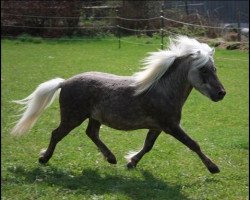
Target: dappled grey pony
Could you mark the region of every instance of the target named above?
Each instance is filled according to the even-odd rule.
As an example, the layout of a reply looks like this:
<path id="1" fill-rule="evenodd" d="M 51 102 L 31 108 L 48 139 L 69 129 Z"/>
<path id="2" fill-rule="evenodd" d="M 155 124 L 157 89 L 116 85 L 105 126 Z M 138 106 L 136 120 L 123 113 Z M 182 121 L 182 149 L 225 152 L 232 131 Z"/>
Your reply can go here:
<path id="1" fill-rule="evenodd" d="M 127 156 L 128 162 L 127 167 L 131 168 L 135 167 L 145 153 L 149 152 L 157 138 L 162 131 L 171 135 L 196 153 L 211 173 L 218 173 L 219 169 L 201 150 L 200 146 L 185 133 L 180 126 L 182 108 L 193 87 L 212 100 L 216 102 L 223 99 L 226 93 L 224 88 L 217 77 L 213 58 L 214 50 L 207 45 L 185 36 L 179 36 L 171 40 L 170 44 L 167 50 L 151 53 L 144 61 L 144 68 L 140 71 L 131 76 L 118 76 L 110 74 L 95 72 L 90 72 L 79 74 L 67 80 L 58 78 L 42 83 L 29 97 L 14 102 L 25 105 L 26 110 L 12 131 L 12 135 L 20 135 L 28 131 L 34 124 L 43 110 L 51 104 L 56 94 L 60 92 L 59 99 L 60 105 L 61 121 L 59 127 L 53 131 L 49 145 L 47 149 L 42 151 L 39 160 L 40 163 L 47 163 L 52 156 L 58 142 L 64 138 L 70 131 L 78 126 L 88 118 L 89 120 L 86 133 L 91 140 L 95 143 L 109 163 L 116 164 L 116 159 L 114 155 L 102 141 L 99 137 L 99 132 L 101 123 L 115 129 L 122 130 L 149 129 L 143 148 L 139 152 L 131 154 Z"/>

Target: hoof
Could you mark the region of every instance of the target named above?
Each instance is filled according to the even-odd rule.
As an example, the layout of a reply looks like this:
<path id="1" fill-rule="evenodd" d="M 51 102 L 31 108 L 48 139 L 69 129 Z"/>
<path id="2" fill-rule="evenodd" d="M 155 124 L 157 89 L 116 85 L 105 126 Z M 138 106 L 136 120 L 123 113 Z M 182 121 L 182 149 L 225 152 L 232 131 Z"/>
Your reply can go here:
<path id="1" fill-rule="evenodd" d="M 117 161 L 114 155 L 110 155 L 110 156 L 106 158 L 109 163 L 112 164 L 117 164 Z"/>
<path id="2" fill-rule="evenodd" d="M 209 168 L 208 169 L 210 172 L 211 173 L 213 174 L 221 172 L 220 171 L 220 169 L 215 165 L 213 166 L 212 166 Z"/>
<path id="3" fill-rule="evenodd" d="M 40 156 L 38 161 L 39 161 L 40 164 L 46 164 L 48 161 L 49 160 L 45 157 L 46 149 L 42 149 L 40 152 L 39 156 Z"/>
<path id="4" fill-rule="evenodd" d="M 134 163 L 130 162 L 127 164 L 127 168 L 130 169 L 132 169 L 136 167 L 136 165 Z"/>
<path id="5" fill-rule="evenodd" d="M 43 157 L 40 157 L 38 161 L 39 161 L 40 164 L 45 164 L 49 161 Z"/>

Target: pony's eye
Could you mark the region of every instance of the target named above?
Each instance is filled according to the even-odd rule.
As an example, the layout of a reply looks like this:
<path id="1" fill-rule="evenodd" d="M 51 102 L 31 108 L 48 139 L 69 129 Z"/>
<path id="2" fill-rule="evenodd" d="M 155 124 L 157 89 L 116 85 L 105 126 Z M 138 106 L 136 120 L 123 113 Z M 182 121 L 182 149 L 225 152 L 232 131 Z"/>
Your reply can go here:
<path id="1" fill-rule="evenodd" d="M 207 69 L 205 67 L 201 67 L 203 68 L 200 68 L 201 73 L 206 74 L 207 73 Z"/>

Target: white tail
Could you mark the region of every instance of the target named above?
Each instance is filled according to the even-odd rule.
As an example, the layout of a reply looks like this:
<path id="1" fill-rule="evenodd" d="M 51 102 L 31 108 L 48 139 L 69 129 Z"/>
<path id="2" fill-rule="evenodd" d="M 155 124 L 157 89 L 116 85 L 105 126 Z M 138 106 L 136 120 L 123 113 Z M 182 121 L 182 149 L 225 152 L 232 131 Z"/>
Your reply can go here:
<path id="1" fill-rule="evenodd" d="M 65 80 L 60 78 L 56 78 L 51 80 L 50 80 L 39 85 L 34 92 L 24 99 L 20 100 L 12 101 L 16 103 L 24 105 L 25 110 L 23 113 L 21 118 L 17 123 L 13 129 L 12 128 L 11 134 L 15 136 L 19 136 L 22 135 L 30 130 L 37 120 L 38 118 L 45 109 L 50 106 L 54 99 L 59 93 L 60 84 Z"/>

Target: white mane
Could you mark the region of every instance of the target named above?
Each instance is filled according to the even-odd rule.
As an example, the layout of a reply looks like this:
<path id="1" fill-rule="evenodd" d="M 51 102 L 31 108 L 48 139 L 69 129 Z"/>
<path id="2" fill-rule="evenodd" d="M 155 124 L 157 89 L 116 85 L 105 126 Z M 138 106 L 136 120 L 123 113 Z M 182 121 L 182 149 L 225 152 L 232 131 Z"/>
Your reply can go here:
<path id="1" fill-rule="evenodd" d="M 138 72 L 133 75 L 134 81 L 133 86 L 136 86 L 136 94 L 139 94 L 145 91 L 155 84 L 164 74 L 168 69 L 174 62 L 176 58 L 182 57 L 188 55 L 192 55 L 193 58 L 195 58 L 191 65 L 197 67 L 204 65 L 209 59 L 213 57 L 214 49 L 210 48 L 207 44 L 198 42 L 197 40 L 190 38 L 186 36 L 179 36 L 170 40 L 170 44 L 168 49 L 150 53 L 148 57 L 143 60 L 143 71 Z"/>

